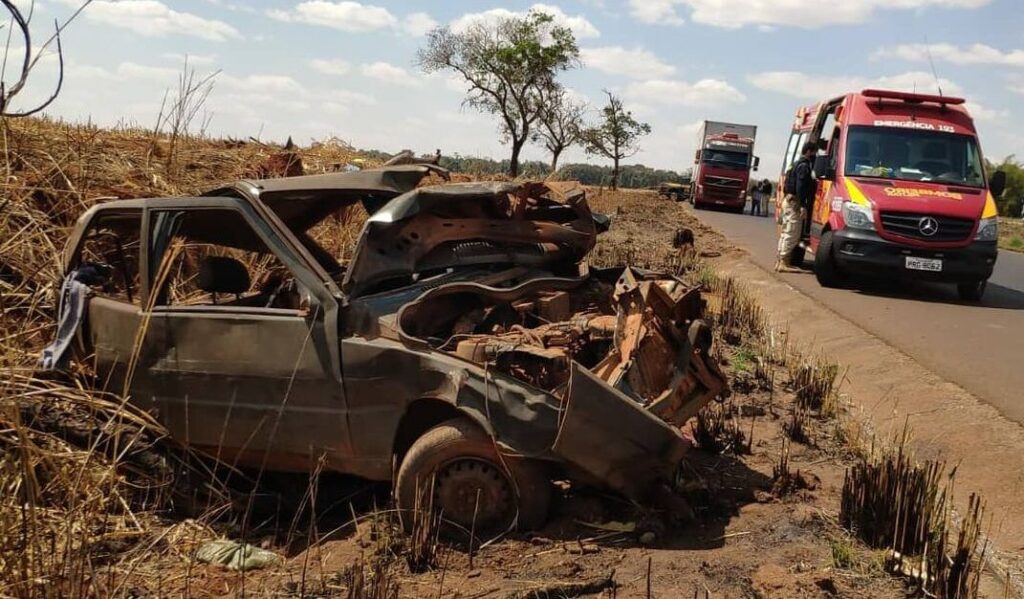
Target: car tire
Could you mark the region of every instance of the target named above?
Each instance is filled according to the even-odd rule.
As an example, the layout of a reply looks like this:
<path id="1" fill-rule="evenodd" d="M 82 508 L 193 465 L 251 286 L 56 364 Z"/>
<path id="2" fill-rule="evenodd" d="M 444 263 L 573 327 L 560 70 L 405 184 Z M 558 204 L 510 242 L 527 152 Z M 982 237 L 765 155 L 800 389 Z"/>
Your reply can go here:
<path id="1" fill-rule="evenodd" d="M 542 466 L 538 461 L 499 455 L 493 439 L 476 425 L 465 419 L 453 419 L 433 427 L 415 441 L 403 459 L 397 475 L 394 494 L 404 524 L 408 529 L 412 520 L 411 515 L 417 503 L 417 494 L 422 485 L 433 482 L 434 506 L 452 526 L 444 529 L 451 536 L 457 536 L 456 531 L 468 531 L 474 527 L 474 513 L 477 509 L 475 530 L 482 535 L 499 533 L 514 527 L 521 530 L 537 529 L 546 521 L 551 495 L 552 482 Z M 480 498 L 478 510 L 476 500 L 478 489 Z"/>
<path id="2" fill-rule="evenodd" d="M 814 268 L 816 277 L 819 283 L 823 287 L 837 287 L 841 285 L 842 281 L 842 277 L 834 258 L 834 244 L 832 231 L 827 231 L 822 234 L 814 259 Z"/>
<path id="3" fill-rule="evenodd" d="M 966 283 L 961 283 L 957 285 L 957 289 L 959 298 L 964 301 L 978 301 L 982 299 L 987 286 L 987 280 L 983 279 Z"/>

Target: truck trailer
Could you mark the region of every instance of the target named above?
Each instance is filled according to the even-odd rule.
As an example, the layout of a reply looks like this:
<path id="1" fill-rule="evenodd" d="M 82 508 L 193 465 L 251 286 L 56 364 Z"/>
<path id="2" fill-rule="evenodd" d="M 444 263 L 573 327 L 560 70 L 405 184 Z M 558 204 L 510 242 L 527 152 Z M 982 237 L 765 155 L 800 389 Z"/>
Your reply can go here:
<path id="1" fill-rule="evenodd" d="M 759 159 L 753 155 L 757 126 L 746 125 L 705 120 L 698 131 L 691 198 L 696 208 L 716 206 L 742 213 L 745 205 L 751 170 L 757 170 Z"/>

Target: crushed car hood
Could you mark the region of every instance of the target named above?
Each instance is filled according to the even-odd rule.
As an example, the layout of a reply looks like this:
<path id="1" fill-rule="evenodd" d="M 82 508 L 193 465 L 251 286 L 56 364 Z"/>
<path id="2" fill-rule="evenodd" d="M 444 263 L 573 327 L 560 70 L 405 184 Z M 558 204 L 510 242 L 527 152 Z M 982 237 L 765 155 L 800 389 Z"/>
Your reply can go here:
<path id="1" fill-rule="evenodd" d="M 293 232 L 302 233 L 328 216 L 352 204 L 361 203 L 369 214 L 374 213 L 392 199 L 417 187 L 423 179 L 431 173 L 435 173 L 447 180 L 449 174 L 443 169 L 430 165 L 403 165 L 360 171 L 255 180 L 242 180 L 205 192 L 204 196 L 232 196 L 241 197 L 264 204 L 276 214 Z"/>
<path id="2" fill-rule="evenodd" d="M 576 264 L 594 247 L 599 227 L 586 203 L 583 189 L 576 183 L 513 183 L 490 182 L 441 185 L 418 188 L 396 197 L 369 217 L 341 287 L 352 297 L 371 291 L 408 284 L 417 277 L 451 268 L 484 264 L 499 265 L 549 266 L 556 263 Z"/>

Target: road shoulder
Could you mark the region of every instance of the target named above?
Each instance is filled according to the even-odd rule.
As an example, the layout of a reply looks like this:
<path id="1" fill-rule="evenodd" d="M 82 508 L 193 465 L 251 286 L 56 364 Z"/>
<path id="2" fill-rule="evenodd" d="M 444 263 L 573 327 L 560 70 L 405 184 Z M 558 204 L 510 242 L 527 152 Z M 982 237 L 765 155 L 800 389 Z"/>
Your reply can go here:
<path id="1" fill-rule="evenodd" d="M 756 264 L 745 254 L 731 253 L 715 260 L 720 271 L 743 282 L 758 296 L 775 323 L 801 347 L 819 349 L 848 370 L 841 391 L 848 399 L 852 413 L 866 422 L 880 439 L 890 439 L 908 425 L 912 435 L 912 445 L 921 459 L 940 458 L 957 467 L 957 505 L 965 505 L 970 493 L 979 493 L 988 504 L 992 520 L 991 538 L 999 550 L 997 562 L 1012 572 L 1024 569 L 1024 550 L 1018 540 L 1024 536 L 1024 428 L 1002 417 L 996 409 L 925 368 L 912 358 L 831 310 Z"/>

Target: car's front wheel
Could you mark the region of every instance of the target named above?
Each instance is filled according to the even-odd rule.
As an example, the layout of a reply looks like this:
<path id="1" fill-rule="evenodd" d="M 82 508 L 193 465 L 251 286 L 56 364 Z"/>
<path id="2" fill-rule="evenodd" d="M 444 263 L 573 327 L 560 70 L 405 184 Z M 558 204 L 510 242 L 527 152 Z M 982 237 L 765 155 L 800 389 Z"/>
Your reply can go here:
<path id="1" fill-rule="evenodd" d="M 978 301 L 982 299 L 987 286 L 987 280 L 981 280 L 965 283 L 961 283 L 957 285 L 958 294 L 961 300 L 968 301 Z"/>
<path id="2" fill-rule="evenodd" d="M 414 442 L 401 463 L 395 485 L 395 496 L 404 521 L 418 506 L 417 497 L 426 497 L 427 489 L 432 489 L 433 508 L 443 514 L 443 519 L 467 531 L 472 529 L 483 535 L 504 531 L 514 525 L 521 530 L 539 528 L 546 520 L 551 494 L 551 482 L 541 465 L 535 461 L 499 455 L 493 439 L 473 423 L 463 419 L 452 419 L 429 430 Z"/>

